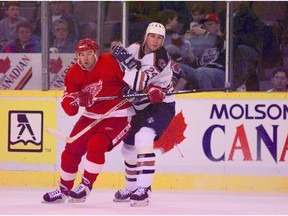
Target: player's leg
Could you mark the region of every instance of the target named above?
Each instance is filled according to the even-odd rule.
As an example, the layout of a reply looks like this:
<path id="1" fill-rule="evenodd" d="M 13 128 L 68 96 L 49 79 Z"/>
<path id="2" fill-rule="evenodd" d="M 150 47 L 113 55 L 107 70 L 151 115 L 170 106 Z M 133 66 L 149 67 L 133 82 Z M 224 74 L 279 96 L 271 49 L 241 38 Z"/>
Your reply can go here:
<path id="1" fill-rule="evenodd" d="M 105 161 L 105 153 L 107 149 L 111 142 L 110 138 L 107 135 L 103 134 L 96 134 L 88 141 L 87 148 L 87 153 L 84 166 L 84 174 L 83 174 L 81 183 L 69 193 L 69 198 L 68 202 L 85 202 L 87 197 L 88 197 L 92 188 L 93 183 L 95 182 L 97 177 L 101 171 Z"/>
<path id="2" fill-rule="evenodd" d="M 62 151 L 61 160 L 60 177 L 59 188 L 51 192 L 46 193 L 43 197 L 43 202 L 53 203 L 64 202 L 68 199 L 68 195 L 74 184 L 74 181 L 77 175 L 79 165 L 81 161 L 82 156 L 86 153 L 86 144 L 85 139 L 91 135 L 89 134 L 94 132 L 91 130 L 80 139 L 72 143 L 67 143 L 63 152 Z M 80 117 L 79 121 L 75 125 L 70 135 L 71 136 L 75 135 L 89 124 L 90 124 L 90 120 L 85 117 Z"/>
<path id="3" fill-rule="evenodd" d="M 115 193 L 113 201 L 118 202 L 128 202 L 130 201 L 130 197 L 133 191 L 135 191 L 137 188 L 137 153 L 135 148 L 134 145 L 130 145 L 125 143 L 126 142 L 128 143 L 129 138 L 124 140 L 125 141 L 122 147 L 121 152 L 124 159 L 125 173 L 125 185 L 124 189 L 119 190 Z"/>
<path id="4" fill-rule="evenodd" d="M 138 117 L 138 121 L 141 121 L 141 128 L 135 135 L 135 145 L 137 152 L 137 184 L 138 188 L 130 197 L 131 202 L 131 206 L 139 206 L 148 205 L 151 193 L 151 184 L 152 184 L 155 171 L 155 163 L 156 157 L 153 149 L 155 140 L 159 139 L 163 132 L 168 126 L 173 118 L 175 114 L 175 102 L 170 103 L 158 103 L 149 105 L 146 109 L 142 111 Z"/>
<path id="5" fill-rule="evenodd" d="M 151 193 L 151 184 L 152 184 L 155 171 L 155 164 L 156 156 L 153 149 L 154 141 L 156 134 L 155 130 L 152 128 L 144 127 L 139 130 L 135 135 L 135 144 L 137 151 L 137 190 L 133 192 L 130 198 L 131 202 L 131 206 L 143 206 L 148 205 Z"/>
<path id="6" fill-rule="evenodd" d="M 87 152 L 84 167 L 84 172 L 81 183 L 74 189 L 69 193 L 69 202 L 85 202 L 91 191 L 94 183 L 95 182 L 103 167 L 105 162 L 105 153 L 111 150 L 122 141 L 122 140 L 127 134 L 130 128 L 130 123 L 125 116 L 122 118 L 116 118 L 106 119 L 97 126 L 97 130 L 95 135 L 90 138 L 87 145 Z"/>
<path id="7" fill-rule="evenodd" d="M 140 122 L 138 118 L 138 114 L 137 114 L 132 117 L 132 128 L 129 134 L 125 137 L 123 141 L 124 143 L 121 149 L 121 152 L 124 159 L 125 173 L 125 186 L 124 188 L 119 190 L 115 193 L 113 201 L 118 202 L 130 202 L 130 197 L 132 193 L 136 189 L 137 189 L 137 153 L 134 143 L 135 133 L 137 133 L 138 132 L 140 128 L 142 123 Z"/>

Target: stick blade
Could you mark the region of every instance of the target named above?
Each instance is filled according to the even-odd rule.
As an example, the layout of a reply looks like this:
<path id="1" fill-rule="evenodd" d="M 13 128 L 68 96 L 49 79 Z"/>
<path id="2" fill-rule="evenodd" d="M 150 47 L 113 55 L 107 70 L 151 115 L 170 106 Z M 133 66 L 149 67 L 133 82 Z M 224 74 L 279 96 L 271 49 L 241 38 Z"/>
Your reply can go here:
<path id="1" fill-rule="evenodd" d="M 53 136 L 62 140 L 66 142 L 67 141 L 67 137 L 62 134 L 53 128 L 51 127 L 49 127 L 46 129 L 47 133 L 48 133 Z"/>

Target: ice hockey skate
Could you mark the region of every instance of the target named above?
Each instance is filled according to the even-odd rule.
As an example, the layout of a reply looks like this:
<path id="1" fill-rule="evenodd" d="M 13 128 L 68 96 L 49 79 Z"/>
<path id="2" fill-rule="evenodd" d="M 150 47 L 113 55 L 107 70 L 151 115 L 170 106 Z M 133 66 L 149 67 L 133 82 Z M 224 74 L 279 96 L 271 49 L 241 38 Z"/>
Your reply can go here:
<path id="1" fill-rule="evenodd" d="M 89 184 L 90 183 L 86 178 L 82 177 L 82 182 L 74 189 L 69 192 L 69 197 L 68 202 L 71 203 L 80 203 L 85 202 L 87 197 L 89 196 L 91 189 L 92 191 L 92 186 L 91 188 L 84 184 L 82 183 L 84 182 Z"/>
<path id="2" fill-rule="evenodd" d="M 149 204 L 149 200 L 151 195 L 151 186 L 147 187 L 141 187 L 137 188 L 137 190 L 133 192 L 131 196 L 130 197 L 130 206 L 135 207 L 141 206 L 145 206 Z"/>
<path id="3" fill-rule="evenodd" d="M 60 185 L 60 189 L 57 189 L 51 192 L 49 192 L 45 194 L 44 194 L 42 203 L 64 203 L 68 198 L 68 192 L 66 193 L 62 191 L 68 190 L 67 189 L 64 185 L 60 184 L 58 185 Z"/>
<path id="4" fill-rule="evenodd" d="M 113 200 L 115 202 L 130 202 L 130 197 L 134 191 L 130 190 L 125 188 L 126 189 L 121 189 L 116 192 L 114 196 L 115 196 Z"/>

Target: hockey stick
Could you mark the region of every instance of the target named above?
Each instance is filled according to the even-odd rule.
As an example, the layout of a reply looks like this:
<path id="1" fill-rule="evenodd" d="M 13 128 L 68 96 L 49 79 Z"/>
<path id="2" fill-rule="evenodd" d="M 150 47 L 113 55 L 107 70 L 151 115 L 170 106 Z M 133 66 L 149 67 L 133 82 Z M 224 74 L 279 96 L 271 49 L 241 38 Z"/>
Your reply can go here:
<path id="1" fill-rule="evenodd" d="M 112 108 L 104 114 L 103 114 L 101 118 L 97 119 L 90 124 L 85 128 L 75 135 L 71 137 L 67 137 L 54 129 L 50 127 L 48 127 L 46 131 L 50 134 L 56 137 L 61 139 L 67 143 L 71 143 L 78 139 L 80 137 L 104 119 L 113 112 L 120 108 L 123 105 L 128 102 L 130 101 L 128 100 L 130 99 L 126 98 Z"/>
<path id="2" fill-rule="evenodd" d="M 166 92 L 166 95 L 186 94 L 191 93 L 211 92 L 215 92 L 220 91 L 229 92 L 233 91 L 233 88 L 231 87 L 225 87 L 227 88 L 222 88 L 204 89 L 200 89 L 182 90 L 174 92 Z M 134 94 L 129 94 L 121 96 L 112 96 L 100 97 L 96 97 L 95 96 L 94 101 L 101 100 L 110 100 L 122 98 L 142 97 L 148 96 L 148 94 L 142 93 L 136 93 Z"/>

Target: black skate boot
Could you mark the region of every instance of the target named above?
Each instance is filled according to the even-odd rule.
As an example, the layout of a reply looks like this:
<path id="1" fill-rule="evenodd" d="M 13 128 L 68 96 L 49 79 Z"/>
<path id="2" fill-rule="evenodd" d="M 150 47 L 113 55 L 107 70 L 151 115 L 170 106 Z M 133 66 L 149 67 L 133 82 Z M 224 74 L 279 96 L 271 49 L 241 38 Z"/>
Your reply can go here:
<path id="1" fill-rule="evenodd" d="M 133 207 L 141 206 L 145 206 L 149 204 L 149 200 L 152 192 L 151 190 L 151 186 L 147 187 L 141 187 L 137 188 L 137 190 L 133 192 L 131 196 L 130 197 L 130 201 L 131 199 L 130 205 Z"/>
<path id="2" fill-rule="evenodd" d="M 67 187 L 66 187 L 60 183 L 59 182 L 60 189 L 56 189 L 55 191 L 49 192 L 45 194 L 44 194 L 42 203 L 63 203 L 67 200 L 68 196 L 68 191 Z"/>
<path id="3" fill-rule="evenodd" d="M 69 197 L 68 202 L 71 203 L 80 203 L 85 202 L 87 197 L 89 196 L 90 192 L 92 189 L 92 187 L 90 187 L 86 186 L 90 184 L 89 180 L 84 177 L 82 177 L 82 182 L 74 189 L 69 192 Z"/>
<path id="4" fill-rule="evenodd" d="M 116 192 L 114 196 L 115 196 L 113 200 L 115 202 L 130 202 L 130 197 L 135 190 L 134 191 L 124 188 L 126 189 L 121 189 Z"/>

